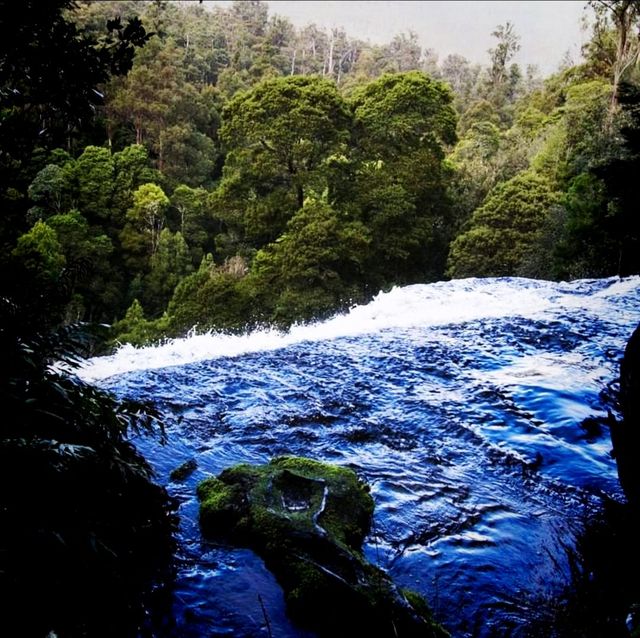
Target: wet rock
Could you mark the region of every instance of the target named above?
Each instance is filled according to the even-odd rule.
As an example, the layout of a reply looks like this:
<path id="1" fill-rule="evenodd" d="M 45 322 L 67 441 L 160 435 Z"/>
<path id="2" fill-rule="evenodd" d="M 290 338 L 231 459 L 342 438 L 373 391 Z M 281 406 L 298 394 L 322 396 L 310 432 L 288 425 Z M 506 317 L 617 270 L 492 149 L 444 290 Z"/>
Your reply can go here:
<path id="1" fill-rule="evenodd" d="M 182 482 L 186 480 L 198 467 L 197 463 L 195 459 L 190 459 L 171 471 L 169 478 L 172 482 Z"/>
<path id="2" fill-rule="evenodd" d="M 640 507 L 640 324 L 632 335 L 626 347 L 620 370 L 620 403 L 623 419 L 621 423 L 616 423 L 611 429 L 611 436 L 621 484 L 629 502 L 635 508 Z"/>
<path id="3" fill-rule="evenodd" d="M 225 470 L 216 478 L 205 479 L 198 487 L 201 529 L 205 535 L 251 548 L 261 556 L 284 590 L 289 614 L 298 624 L 318 632 L 320 636 L 417 637 L 443 638 L 449 634 L 432 621 L 426 602 L 417 594 L 399 591 L 386 573 L 365 561 L 361 546 L 369 531 L 374 505 L 367 486 L 350 470 L 299 457 L 280 457 L 263 466 L 239 465 Z"/>

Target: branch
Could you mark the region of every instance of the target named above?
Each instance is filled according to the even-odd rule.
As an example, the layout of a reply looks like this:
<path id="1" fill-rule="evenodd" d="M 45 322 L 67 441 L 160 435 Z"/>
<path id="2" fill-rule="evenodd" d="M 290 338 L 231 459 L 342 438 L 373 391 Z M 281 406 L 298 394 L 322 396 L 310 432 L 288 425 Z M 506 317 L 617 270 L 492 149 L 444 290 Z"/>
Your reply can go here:
<path id="1" fill-rule="evenodd" d="M 271 151 L 272 153 L 276 153 L 276 149 L 272 146 L 263 138 L 259 140 L 262 146 L 267 150 Z"/>

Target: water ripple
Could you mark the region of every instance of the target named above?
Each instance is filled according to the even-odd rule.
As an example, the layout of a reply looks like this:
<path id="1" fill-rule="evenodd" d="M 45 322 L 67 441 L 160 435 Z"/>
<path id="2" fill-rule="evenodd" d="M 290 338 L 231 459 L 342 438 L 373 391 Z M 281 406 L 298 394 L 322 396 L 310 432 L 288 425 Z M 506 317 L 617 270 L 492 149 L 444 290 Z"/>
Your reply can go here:
<path id="1" fill-rule="evenodd" d="M 175 635 L 264 636 L 265 626 L 257 595 L 263 598 L 275 636 L 307 636 L 287 621 L 280 589 L 259 559 L 249 551 L 210 546 L 199 535 L 195 494 L 197 482 L 237 462 L 261 463 L 278 454 L 301 454 L 351 467 L 369 482 L 376 505 L 373 529 L 364 549 L 368 558 L 391 572 L 398 583 L 427 595 L 437 616 L 456 637 L 551 636 L 558 604 L 575 578 L 578 540 L 591 516 L 602 509 L 603 498 L 621 499 L 614 463 L 609 454 L 608 412 L 613 409 L 610 398 L 624 344 L 640 318 L 640 278 L 592 280 L 558 284 L 508 278 L 495 280 L 468 280 L 396 289 L 345 315 L 315 326 L 297 327 L 285 336 L 266 332 L 238 337 L 208 335 L 175 341 L 153 349 L 124 349 L 112 357 L 89 361 L 82 374 L 121 396 L 153 401 L 167 420 L 168 446 L 143 438 L 136 441 L 180 503 L 180 567 L 172 611 Z M 169 472 L 188 459 L 196 459 L 198 468 L 183 484 L 169 481 Z"/>

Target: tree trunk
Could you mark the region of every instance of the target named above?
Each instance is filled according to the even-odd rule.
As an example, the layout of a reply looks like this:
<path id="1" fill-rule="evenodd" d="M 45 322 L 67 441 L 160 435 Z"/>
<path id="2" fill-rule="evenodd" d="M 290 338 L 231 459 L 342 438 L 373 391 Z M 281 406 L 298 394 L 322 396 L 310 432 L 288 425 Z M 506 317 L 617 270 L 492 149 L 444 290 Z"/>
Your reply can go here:
<path id="1" fill-rule="evenodd" d="M 143 141 L 142 127 L 140 118 L 136 118 L 136 120 L 134 124 L 136 135 L 136 143 L 137 145 L 141 145 Z"/>
<path id="2" fill-rule="evenodd" d="M 327 67 L 327 73 L 331 78 L 333 75 L 334 59 L 334 55 L 335 37 L 332 31 L 330 38 L 329 45 L 329 54 Z"/>
<path id="3" fill-rule="evenodd" d="M 304 193 L 302 185 L 296 180 L 297 170 L 290 157 L 287 161 L 287 167 L 289 174 L 290 174 L 295 185 L 298 209 L 302 209 L 304 202 Z"/>
<path id="4" fill-rule="evenodd" d="M 631 66 L 637 62 L 639 49 L 638 43 L 633 41 L 630 37 L 636 15 L 636 10 L 633 0 L 624 0 L 611 8 L 614 23 L 617 30 L 616 57 L 613 66 L 612 94 L 608 114 L 608 123 L 610 128 L 613 123 L 613 119 L 618 109 L 618 92 L 623 75 Z"/>

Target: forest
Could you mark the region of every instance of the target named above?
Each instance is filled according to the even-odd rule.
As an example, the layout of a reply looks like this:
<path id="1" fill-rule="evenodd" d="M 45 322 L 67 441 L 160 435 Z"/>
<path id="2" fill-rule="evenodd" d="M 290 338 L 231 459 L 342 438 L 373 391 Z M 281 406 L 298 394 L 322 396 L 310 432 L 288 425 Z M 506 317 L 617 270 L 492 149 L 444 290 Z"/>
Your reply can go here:
<path id="1" fill-rule="evenodd" d="M 640 5 L 632 0 L 594 0 L 588 4 L 591 34 L 578 62 L 566 58 L 549 78 L 514 62 L 521 38 L 511 22 L 495 26 L 484 66 L 422 48 L 415 32 L 400 33 L 385 45 L 358 40 L 341 28 L 297 27 L 259 0 L 234 1 L 229 7 L 208 7 L 199 2 L 26 0 L 3 7 L 0 22 L 0 261 L 0 344 L 4 359 L 0 396 L 10 417 L 0 436 L 0 480 L 16 486 L 0 508 L 0 574 L 17 614 L 32 595 L 46 607 L 43 616 L 71 623 L 70 635 L 102 635 L 90 621 L 92 600 L 83 584 L 88 577 L 111 604 L 124 604 L 137 620 L 144 606 L 131 592 L 166 569 L 172 552 L 170 500 L 128 438 L 133 431 L 165 435 L 152 407 L 132 402 L 122 403 L 62 372 L 79 358 L 129 343 L 139 346 L 194 332 L 238 333 L 261 326 L 287 327 L 332 316 L 396 286 L 473 277 L 520 277 L 557 281 L 640 273 L 639 175 L 640 171 L 640 98 L 639 47 Z M 27 617 L 23 635 L 45 635 L 51 626 Z M 75 603 L 87 608 L 70 622 Z M 28 467 L 31 482 L 14 481 Z M 43 511 L 33 511 L 34 498 L 47 504 Z"/>
<path id="2" fill-rule="evenodd" d="M 518 276 L 555 280 L 638 273 L 638 223 L 634 208 L 638 145 L 637 5 L 629 2 L 593 3 L 593 31 L 579 64 L 567 59 L 551 77 L 541 78 L 535 68 L 521 69 L 513 60 L 521 45 L 513 24 L 496 25 L 485 67 L 453 54 L 440 61 L 435 51 L 422 50 L 414 33 L 396 35 L 386 46 L 351 39 L 343 29 L 297 28 L 258 1 L 209 10 L 199 3 L 137 2 L 62 3 L 58 20 L 73 29 L 76 46 L 115 50 L 114 29 L 124 38 L 128 19 L 138 20 L 144 34 L 129 53 L 130 72 L 114 68 L 81 88 L 82 78 L 58 77 L 55 65 L 69 65 L 69 74 L 78 74 L 78 59 L 44 60 L 42 50 L 60 34 L 51 30 L 25 48 L 11 51 L 12 65 L 5 66 L 3 101 L 3 238 L 6 269 L 25 268 L 43 294 L 58 298 L 62 322 L 92 321 L 111 325 L 111 342 L 142 343 L 195 330 L 238 331 L 260 324 L 292 325 L 345 309 L 395 285 L 463 277 Z M 19 86 L 24 65 L 33 65 L 37 82 Z"/>

